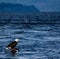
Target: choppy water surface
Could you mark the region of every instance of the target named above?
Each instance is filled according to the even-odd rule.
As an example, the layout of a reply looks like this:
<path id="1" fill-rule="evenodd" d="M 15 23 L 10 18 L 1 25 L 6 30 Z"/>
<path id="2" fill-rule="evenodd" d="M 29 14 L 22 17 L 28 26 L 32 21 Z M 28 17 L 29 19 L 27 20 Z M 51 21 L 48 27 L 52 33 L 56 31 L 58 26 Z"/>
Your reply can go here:
<path id="1" fill-rule="evenodd" d="M 28 25 L 24 24 L 25 25 L 21 24 L 8 24 L 6 25 L 0 26 L 0 58 L 5 59 L 3 58 L 10 59 L 60 59 L 60 25 L 43 25 L 39 24 L 37 25 L 31 24 L 33 25 L 30 24 L 28 28 Z M 21 50 L 14 55 L 14 56 L 9 53 L 5 53 L 5 50 L 4 49 L 6 45 L 12 41 L 14 41 L 15 38 L 18 38 L 19 40 L 19 44 L 18 42 L 17 48 L 18 48 Z"/>

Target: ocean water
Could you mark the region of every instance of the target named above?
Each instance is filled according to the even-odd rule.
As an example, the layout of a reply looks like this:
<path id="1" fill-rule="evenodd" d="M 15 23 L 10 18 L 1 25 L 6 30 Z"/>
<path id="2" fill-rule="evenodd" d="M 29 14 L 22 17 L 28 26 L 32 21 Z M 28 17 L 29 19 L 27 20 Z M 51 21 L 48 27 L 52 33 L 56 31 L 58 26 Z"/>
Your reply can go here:
<path id="1" fill-rule="evenodd" d="M 50 25 L 46 24 L 28 24 L 30 25 L 26 24 L 14 24 L 8 23 L 10 24 L 5 24 L 0 26 L 0 59 L 60 59 L 60 25 L 58 24 L 51 25 L 50 23 Z M 19 41 L 16 47 L 20 49 L 19 50 L 18 52 L 15 53 L 17 54 L 13 55 L 9 52 L 7 53 L 5 52 L 5 48 L 8 44 L 16 39 L 17 37 L 19 40 Z"/>

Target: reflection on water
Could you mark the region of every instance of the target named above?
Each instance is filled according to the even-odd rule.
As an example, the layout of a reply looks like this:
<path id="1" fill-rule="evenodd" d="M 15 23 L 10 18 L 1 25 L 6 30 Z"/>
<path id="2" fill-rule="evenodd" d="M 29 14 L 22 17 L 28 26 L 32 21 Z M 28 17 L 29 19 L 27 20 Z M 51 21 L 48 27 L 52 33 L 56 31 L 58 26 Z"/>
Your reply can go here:
<path id="1" fill-rule="evenodd" d="M 40 25 L 42 24 L 37 25 L 31 24 L 33 25 L 30 24 L 28 28 L 26 24 L 23 25 L 23 24 L 16 25 L 18 24 L 7 24 L 9 25 L 0 26 L 0 58 L 1 58 L 5 59 L 3 58 L 10 59 L 59 59 L 60 57 L 60 47 L 59 49 L 60 45 L 60 25 L 53 25 L 55 26 L 49 25 Z M 14 55 L 14 56 L 9 53 L 5 53 L 5 49 L 4 51 L 6 45 L 10 42 L 14 40 L 15 38 L 19 38 L 20 39 L 18 44 L 17 47 L 21 50 Z"/>

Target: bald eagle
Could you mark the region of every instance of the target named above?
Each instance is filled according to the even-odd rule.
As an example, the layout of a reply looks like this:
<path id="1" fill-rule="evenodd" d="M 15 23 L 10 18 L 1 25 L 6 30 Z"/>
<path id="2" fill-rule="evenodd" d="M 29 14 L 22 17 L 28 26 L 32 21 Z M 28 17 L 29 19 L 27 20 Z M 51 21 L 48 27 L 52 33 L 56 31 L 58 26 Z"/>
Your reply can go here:
<path id="1" fill-rule="evenodd" d="M 12 54 L 13 53 L 17 52 L 15 51 L 19 49 L 15 48 L 19 40 L 20 39 L 14 39 L 16 40 L 12 42 L 6 46 L 6 50 L 11 50 Z"/>

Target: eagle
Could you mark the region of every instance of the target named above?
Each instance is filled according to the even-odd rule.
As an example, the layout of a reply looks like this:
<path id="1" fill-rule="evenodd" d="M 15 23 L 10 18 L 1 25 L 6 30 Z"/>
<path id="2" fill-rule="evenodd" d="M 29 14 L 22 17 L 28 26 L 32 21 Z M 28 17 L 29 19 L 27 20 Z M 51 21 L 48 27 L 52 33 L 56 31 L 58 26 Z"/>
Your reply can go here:
<path id="1" fill-rule="evenodd" d="M 16 40 L 12 42 L 6 46 L 6 50 L 11 50 L 12 53 L 17 53 L 15 52 L 19 49 L 15 48 L 19 40 L 20 39 L 14 39 Z"/>

